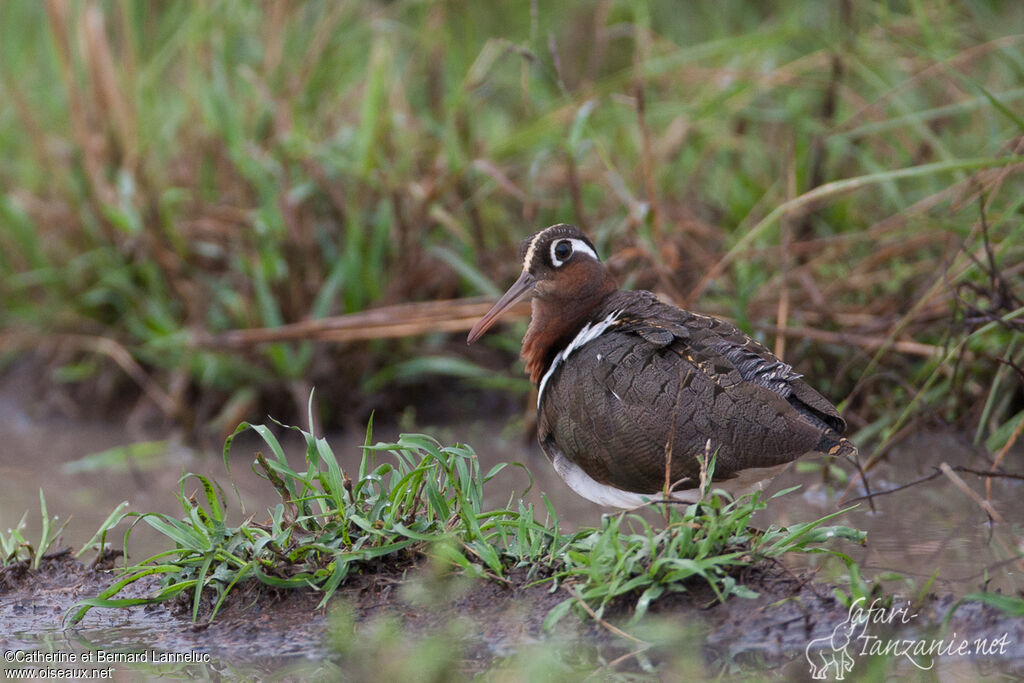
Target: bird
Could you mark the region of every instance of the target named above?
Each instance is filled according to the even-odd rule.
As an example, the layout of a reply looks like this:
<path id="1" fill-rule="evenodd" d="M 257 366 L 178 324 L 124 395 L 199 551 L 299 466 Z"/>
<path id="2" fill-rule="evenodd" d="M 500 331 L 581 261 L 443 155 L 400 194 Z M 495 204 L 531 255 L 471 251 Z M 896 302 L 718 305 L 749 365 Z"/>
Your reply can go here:
<path id="1" fill-rule="evenodd" d="M 792 461 L 812 451 L 838 457 L 856 455 L 856 446 L 843 435 L 847 425 L 835 407 L 787 364 L 729 322 L 661 302 L 652 292 L 621 290 L 584 232 L 574 225 L 556 224 L 534 233 L 521 244 L 522 271 L 518 278 L 469 332 L 466 343 L 476 342 L 516 301 L 531 296 L 531 319 L 521 345 L 525 369 L 537 390 L 537 434 L 540 446 L 561 478 L 579 495 L 605 507 L 634 508 L 653 502 L 700 502 L 709 485 L 736 496 L 758 488 Z M 713 472 L 707 464 L 713 453 Z"/>

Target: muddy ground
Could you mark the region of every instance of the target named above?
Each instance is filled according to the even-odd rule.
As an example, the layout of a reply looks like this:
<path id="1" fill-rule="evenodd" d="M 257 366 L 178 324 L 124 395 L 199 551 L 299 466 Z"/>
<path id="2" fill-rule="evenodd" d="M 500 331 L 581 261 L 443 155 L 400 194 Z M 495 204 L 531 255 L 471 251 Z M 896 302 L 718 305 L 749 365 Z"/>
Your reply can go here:
<path id="1" fill-rule="evenodd" d="M 37 573 L 20 564 L 0 570 L 0 654 L 16 651 L 72 652 L 153 650 L 161 652 L 209 654 L 212 661 L 173 672 L 188 677 L 268 678 L 378 680 L 443 680 L 520 665 L 558 670 L 561 680 L 576 680 L 593 671 L 650 674 L 689 679 L 754 671 L 787 678 L 808 678 L 807 643 L 830 634 L 849 615 L 826 581 L 843 581 L 843 572 L 815 576 L 795 567 L 808 556 L 786 558 L 789 571 L 776 564 L 749 571 L 739 579 L 762 594 L 757 600 L 732 599 L 719 605 L 705 585 L 695 584 L 690 593 L 662 598 L 640 624 L 631 624 L 628 602 L 606 612 L 604 624 L 570 613 L 551 634 L 541 628 L 550 609 L 569 597 L 566 587 L 527 586 L 524 575 L 513 573 L 508 585 L 453 577 L 426 564 L 401 571 L 351 577 L 326 610 L 317 608 L 320 594 L 242 586 L 210 625 L 192 623 L 190 603 L 121 609 L 93 609 L 79 627 L 63 630 L 61 620 L 74 602 L 98 594 L 115 580 L 112 574 L 86 568 L 65 554 L 48 558 Z M 876 500 L 844 515 L 839 522 L 868 532 L 868 545 L 839 544 L 871 582 L 897 571 L 903 578 L 883 581 L 885 591 L 915 594 L 927 583 L 936 595 L 924 601 L 909 624 L 897 624 L 902 639 L 926 638 L 960 596 L 983 588 L 1017 594 L 1022 588 L 1016 557 L 1022 523 L 1021 483 L 1010 480 L 993 481 L 993 505 L 1008 523 L 994 527 L 973 500 L 944 477 Z M 166 439 L 166 435 L 127 435 L 123 424 L 64 420 L 26 410 L 16 390 L 0 381 L 0 518 L 7 527 L 29 509 L 28 538 L 39 538 L 39 489 L 44 488 L 52 511 L 71 518 L 66 537 L 89 537 L 118 501 L 129 495 L 134 510 L 181 514 L 172 492 L 182 471 L 203 472 L 228 486 L 219 452 L 191 451 L 169 439 L 165 454 L 148 461 L 132 458 L 124 470 L 67 468 L 78 459 L 132 441 Z M 501 437 L 501 424 L 485 423 L 411 429 L 439 434 L 441 440 L 488 444 L 479 454 L 484 472 L 499 462 L 525 462 L 537 480 L 526 501 L 541 510 L 544 490 L 559 513 L 562 532 L 596 524 L 605 511 L 570 492 L 531 440 L 528 447 L 519 434 Z M 1024 673 L 1024 637 L 1021 620 L 972 602 L 957 609 L 946 633 L 971 640 L 1007 638 L 1001 652 L 944 658 L 937 666 L 945 679 L 955 670 L 971 681 L 989 668 Z M 923 433 L 900 443 L 872 473 L 872 490 L 891 490 L 930 473 L 942 462 L 988 467 L 986 456 L 961 434 Z M 823 485 L 821 474 L 789 471 L 773 482 L 773 491 L 802 483 L 801 494 L 777 499 L 753 520 L 756 526 L 789 525 L 845 507 L 849 502 Z M 233 448 L 231 483 L 239 488 L 246 507 L 240 513 L 232 497 L 230 514 L 244 516 L 278 502 L 276 491 L 248 469 L 258 441 L 242 435 Z M 528 477 L 509 467 L 493 485 L 489 505 L 504 505 L 511 490 L 522 490 Z M 166 548 L 167 539 L 140 526 L 132 535 L 132 558 L 144 558 Z M 356 471 L 363 436 L 331 438 L 345 471 Z M 438 674 L 412 677 L 396 663 L 401 657 L 416 662 L 440 651 Z M 158 587 L 157 578 L 136 583 L 117 597 L 145 597 Z M 121 668 L 125 681 L 153 674 L 152 668 Z M 400 429 L 377 424 L 376 438 L 393 441 Z M 855 657 L 855 672 L 862 672 L 881 657 Z M 896 655 L 896 670 L 913 672 L 915 665 Z M 646 642 L 639 643 L 613 634 L 616 627 Z M 983 483 L 971 478 L 968 483 L 983 493 Z M 533 679 L 523 673 L 508 680 Z"/>
<path id="2" fill-rule="evenodd" d="M 778 564 L 750 568 L 739 579 L 762 594 L 756 600 L 734 598 L 720 604 L 706 586 L 696 583 L 690 593 L 671 595 L 655 603 L 644 623 L 684 625 L 675 635 L 638 644 L 613 633 L 618 628 L 643 635 L 657 632 L 648 627 L 628 625 L 630 603 L 613 606 L 601 622 L 569 615 L 549 634 L 542 627 L 549 610 L 569 595 L 564 587 L 552 592 L 549 584 L 527 586 L 524 572 L 512 572 L 507 584 L 438 573 L 427 561 L 400 573 L 353 575 L 325 610 L 317 608 L 321 596 L 311 591 L 269 589 L 254 583 L 237 589 L 213 622 L 191 622 L 191 600 L 122 609 L 92 609 L 79 627 L 62 631 L 62 618 L 76 601 L 96 595 L 113 582 L 113 573 L 84 566 L 65 551 L 47 557 L 36 572 L 21 562 L 0 570 L 0 651 L 107 650 L 209 653 L 211 660 L 200 673 L 276 673 L 302 662 L 326 662 L 350 673 L 373 675 L 374 647 L 390 651 L 392 646 L 380 637 L 382 619 L 399 625 L 404 643 L 446 634 L 459 652 L 448 665 L 464 675 L 490 670 L 523 649 L 538 645 L 557 648 L 572 670 L 640 671 L 641 667 L 658 667 L 677 656 L 681 641 L 694 652 L 699 665 L 708 673 L 765 671 L 788 678 L 809 675 L 805 651 L 809 642 L 829 637 L 850 612 L 834 597 L 832 587 L 815 581 L 810 573 L 794 573 Z M 950 639 L 960 634 L 994 643 L 984 655 L 959 655 L 940 659 L 940 664 L 954 660 L 977 673 L 991 668 L 1006 673 L 1024 674 L 1024 621 L 984 605 L 969 603 L 957 608 L 946 632 L 937 631 L 954 598 L 933 595 L 901 612 L 883 614 L 891 623 L 872 624 L 870 631 L 882 642 L 897 640 Z M 143 597 L 158 587 L 158 579 L 143 579 L 117 597 Z M 824 655 L 835 651 L 827 642 L 818 641 Z"/>

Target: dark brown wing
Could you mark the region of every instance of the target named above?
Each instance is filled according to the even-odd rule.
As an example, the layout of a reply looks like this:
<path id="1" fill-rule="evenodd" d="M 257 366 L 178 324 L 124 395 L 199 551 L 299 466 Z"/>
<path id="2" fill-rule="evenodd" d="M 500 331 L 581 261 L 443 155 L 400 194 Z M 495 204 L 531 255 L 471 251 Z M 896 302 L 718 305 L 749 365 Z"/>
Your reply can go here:
<path id="1" fill-rule="evenodd" d="M 846 423 L 832 404 L 803 380 L 802 376 L 762 345 L 723 320 L 693 313 L 662 303 L 650 292 L 620 292 L 618 296 L 626 296 L 630 302 L 621 323 L 631 326 L 637 333 L 653 342 L 659 340 L 665 345 L 669 341 L 665 335 L 657 337 L 657 332 L 672 333 L 672 338 L 685 341 L 694 349 L 709 355 L 718 354 L 725 357 L 746 381 L 768 389 L 786 399 L 802 414 L 816 424 L 830 428 L 841 435 L 846 430 Z"/>
<path id="2" fill-rule="evenodd" d="M 573 353 L 553 373 L 541 397 L 539 429 L 542 444 L 556 446 L 595 480 L 631 491 L 650 492 L 662 489 L 667 448 L 672 443 L 671 480 L 690 477 L 692 487 L 697 485 L 699 461 L 709 437 L 716 452 L 716 479 L 727 479 L 746 468 L 782 465 L 809 451 L 829 446 L 839 438 L 832 426 L 844 424 L 832 406 L 782 362 L 726 322 L 663 305 L 647 292 L 617 293 L 600 314 L 623 309 L 615 325 Z"/>

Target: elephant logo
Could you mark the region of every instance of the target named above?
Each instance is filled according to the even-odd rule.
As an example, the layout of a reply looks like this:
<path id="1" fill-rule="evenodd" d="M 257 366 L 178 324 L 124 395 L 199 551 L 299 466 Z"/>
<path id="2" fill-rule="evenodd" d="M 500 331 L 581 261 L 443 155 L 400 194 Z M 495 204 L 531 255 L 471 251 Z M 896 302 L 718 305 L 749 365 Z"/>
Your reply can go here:
<path id="1" fill-rule="evenodd" d="M 825 680 L 830 670 L 834 670 L 834 680 L 844 680 L 847 673 L 851 672 L 855 661 L 850 650 L 857 633 L 864 630 L 868 620 L 859 608 L 859 603 L 863 602 L 863 598 L 858 598 L 850 608 L 846 618 L 833 629 L 831 634 L 811 640 L 805 648 L 805 656 L 810 666 L 811 678 L 817 680 Z"/>

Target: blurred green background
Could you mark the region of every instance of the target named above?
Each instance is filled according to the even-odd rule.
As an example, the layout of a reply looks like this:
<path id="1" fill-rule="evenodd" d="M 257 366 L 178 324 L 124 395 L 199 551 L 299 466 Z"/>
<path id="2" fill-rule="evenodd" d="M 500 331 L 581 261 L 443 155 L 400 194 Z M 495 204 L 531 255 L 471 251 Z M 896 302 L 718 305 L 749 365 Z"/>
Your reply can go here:
<path id="1" fill-rule="evenodd" d="M 954 423 L 997 449 L 1022 425 L 1021 366 L 1024 163 L 1024 4 L 1017 2 L 443 2 L 13 1 L 0 5 L 0 371 L 32 366 L 36 395 L 57 391 L 90 414 L 143 406 L 157 418 L 213 435 L 266 411 L 285 419 L 302 413 L 312 386 L 327 424 L 358 424 L 373 410 L 505 411 L 523 404 L 529 388 L 516 361 L 521 321 L 467 349 L 463 336 L 426 323 L 414 336 L 331 343 L 307 339 L 228 345 L 221 333 L 313 320 L 399 304 L 498 295 L 517 273 L 517 242 L 548 223 L 574 222 L 589 232 L 624 286 L 651 288 L 687 306 L 731 319 L 775 348 L 844 407 L 861 438 L 884 441 L 919 424 Z"/>

